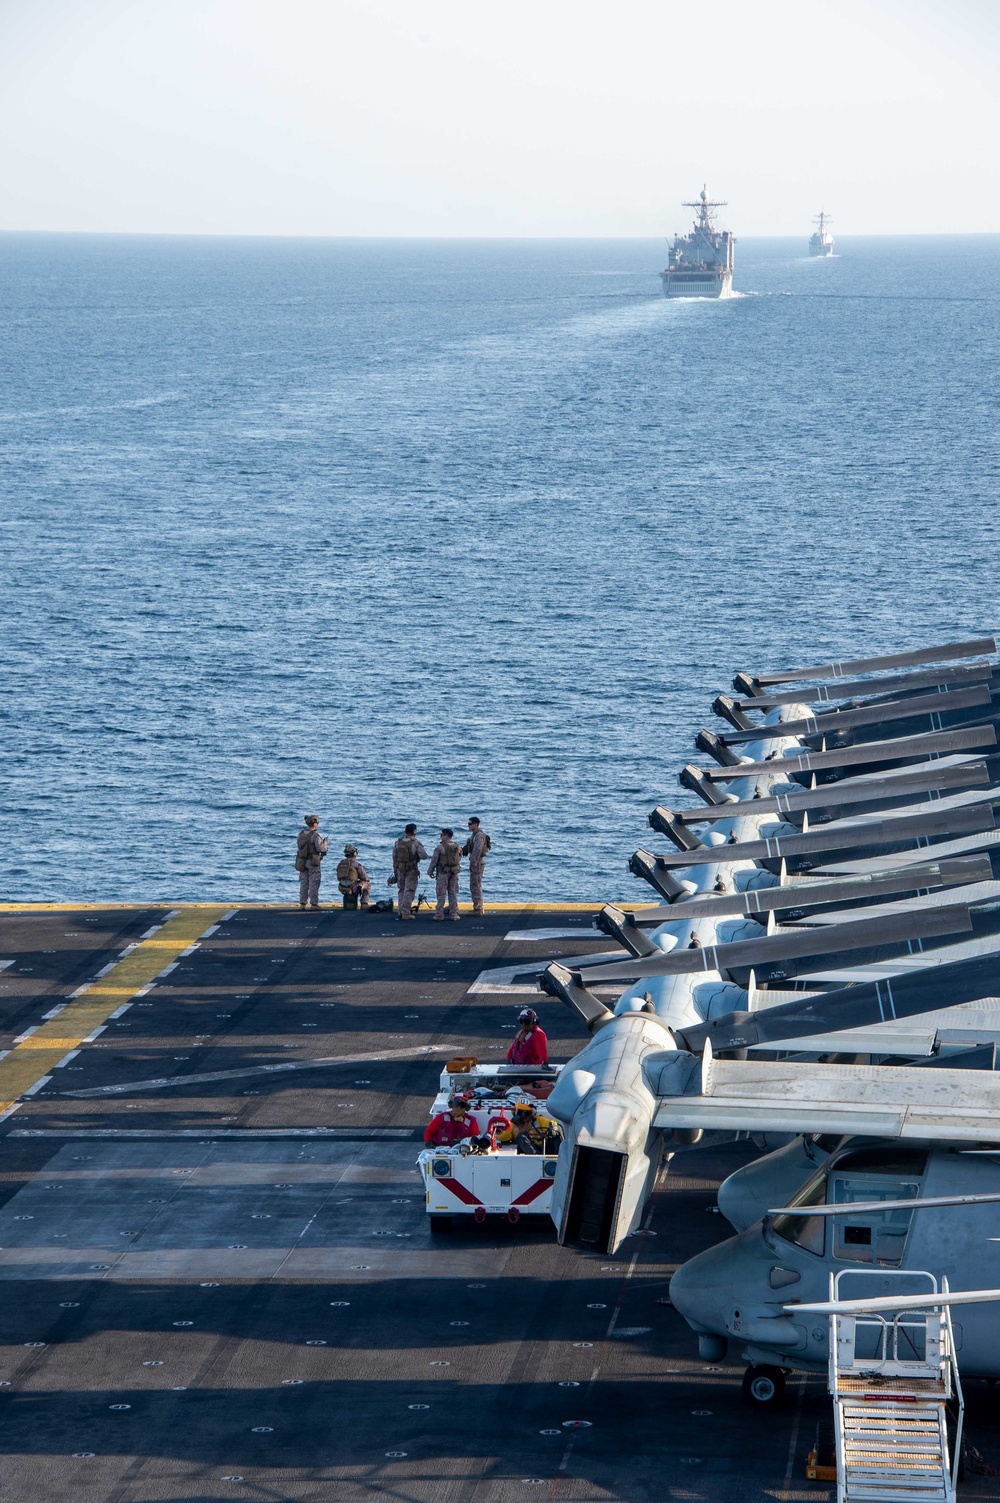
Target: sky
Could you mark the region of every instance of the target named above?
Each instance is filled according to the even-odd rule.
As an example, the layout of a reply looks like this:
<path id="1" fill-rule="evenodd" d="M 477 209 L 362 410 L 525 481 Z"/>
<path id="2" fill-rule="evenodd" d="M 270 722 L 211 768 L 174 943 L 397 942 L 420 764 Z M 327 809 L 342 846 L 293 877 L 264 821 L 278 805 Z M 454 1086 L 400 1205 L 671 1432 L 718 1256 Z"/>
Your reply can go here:
<path id="1" fill-rule="evenodd" d="M 0 0 L 0 230 L 349 236 L 661 236 L 688 226 L 680 203 L 701 191 L 729 203 L 722 219 L 744 235 L 797 234 L 825 206 L 838 234 L 1000 232 L 1000 187 L 996 165 L 1000 0 L 531 0 L 484 4 L 469 0 Z"/>

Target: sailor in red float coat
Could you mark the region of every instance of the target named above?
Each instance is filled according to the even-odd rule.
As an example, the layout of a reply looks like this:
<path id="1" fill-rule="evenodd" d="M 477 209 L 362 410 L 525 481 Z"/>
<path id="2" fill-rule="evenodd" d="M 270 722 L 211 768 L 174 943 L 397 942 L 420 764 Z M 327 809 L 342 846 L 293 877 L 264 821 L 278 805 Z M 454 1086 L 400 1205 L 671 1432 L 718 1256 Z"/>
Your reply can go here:
<path id="1" fill-rule="evenodd" d="M 466 1102 L 454 1099 L 450 1104 L 449 1111 L 436 1115 L 425 1130 L 424 1141 L 430 1145 L 440 1147 L 452 1146 L 466 1139 L 478 1136 L 478 1130 L 474 1121 L 469 1118 Z"/>
<path id="2" fill-rule="evenodd" d="M 519 1031 L 509 1049 L 506 1057 L 508 1062 L 517 1065 L 548 1065 L 547 1037 L 539 1025 L 536 1013 L 528 1007 L 519 1013 Z"/>

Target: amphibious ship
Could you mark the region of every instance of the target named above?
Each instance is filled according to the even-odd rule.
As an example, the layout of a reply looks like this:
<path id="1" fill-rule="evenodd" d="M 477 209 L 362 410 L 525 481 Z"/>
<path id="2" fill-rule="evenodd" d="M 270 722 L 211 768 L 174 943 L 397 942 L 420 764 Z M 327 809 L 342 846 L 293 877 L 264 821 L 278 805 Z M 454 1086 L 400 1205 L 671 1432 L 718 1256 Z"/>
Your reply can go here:
<path id="1" fill-rule="evenodd" d="M 718 230 L 713 221 L 713 211 L 726 206 L 724 202 L 708 200 L 705 187 L 697 201 L 686 201 L 683 206 L 695 208 L 698 212 L 692 232 L 686 236 L 674 236 L 667 268 L 660 273 L 666 297 L 706 297 L 717 298 L 730 296 L 732 291 L 735 237 L 731 232 Z"/>
<path id="2" fill-rule="evenodd" d="M 834 247 L 834 239 L 825 226 L 829 223 L 830 217 L 823 211 L 812 221 L 817 225 L 817 229 L 811 236 L 809 242 L 809 255 L 813 257 L 828 257 L 833 255 Z"/>

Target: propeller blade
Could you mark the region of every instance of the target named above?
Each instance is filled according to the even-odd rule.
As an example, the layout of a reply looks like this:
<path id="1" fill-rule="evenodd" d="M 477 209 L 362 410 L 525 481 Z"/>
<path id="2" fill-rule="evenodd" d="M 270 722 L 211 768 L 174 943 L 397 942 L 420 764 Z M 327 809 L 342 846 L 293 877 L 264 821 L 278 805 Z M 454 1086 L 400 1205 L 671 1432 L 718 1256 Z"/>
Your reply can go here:
<path id="1" fill-rule="evenodd" d="M 750 919 L 774 911 L 789 910 L 797 915 L 807 909 L 887 896 L 992 880 L 992 866 L 988 856 L 970 856 L 923 864 L 858 877 L 826 881 L 807 881 L 790 886 L 778 886 L 725 893 L 692 896 L 674 903 L 640 910 L 629 917 L 636 925 L 647 928 L 691 918 L 712 918 L 739 914 Z"/>
<path id="2" fill-rule="evenodd" d="M 750 742 L 778 740 L 791 736 L 808 737 L 835 734 L 858 727 L 921 717 L 931 719 L 952 712 L 990 704 L 992 698 L 990 685 L 982 684 L 931 695 L 917 696 L 888 703 L 872 705 L 765 725 L 725 733 L 722 739 L 729 746 Z M 942 729 L 939 722 L 933 729 Z"/>
<path id="3" fill-rule="evenodd" d="M 675 1032 L 682 1046 L 698 1054 L 709 1041 L 714 1053 L 756 1045 L 780 1044 L 782 1039 L 798 1038 L 900 1019 L 997 995 L 1000 967 L 995 954 L 938 965 L 926 971 L 914 970 L 887 980 L 858 984 L 754 1013 L 737 1013 Z"/>
<path id="4" fill-rule="evenodd" d="M 594 923 L 599 930 L 617 941 L 634 956 L 639 956 L 662 953 L 659 949 L 638 926 L 633 915 L 625 912 L 612 905 L 607 905 L 595 916 Z"/>
<path id="5" fill-rule="evenodd" d="M 982 1290 L 976 1291 L 931 1293 L 919 1295 L 903 1295 L 875 1297 L 850 1301 L 831 1301 L 820 1303 L 786 1304 L 783 1308 L 788 1313 L 842 1314 L 876 1312 L 907 1311 L 924 1308 L 1000 1301 L 1000 1290 Z"/>
<path id="6" fill-rule="evenodd" d="M 668 838 L 682 851 L 700 849 L 703 845 L 702 841 L 691 833 L 685 825 L 678 821 L 673 811 L 661 804 L 649 814 L 648 822 L 651 827 Z"/>
<path id="7" fill-rule="evenodd" d="M 628 867 L 631 874 L 646 881 L 663 897 L 669 902 L 687 894 L 688 889 L 668 871 L 662 859 L 640 848 L 629 860 Z"/>
<path id="8" fill-rule="evenodd" d="M 683 869 L 703 865 L 721 865 L 734 862 L 790 860 L 801 855 L 825 851 L 869 848 L 948 835 L 963 835 L 981 833 L 996 828 L 993 805 L 984 803 L 945 809 L 929 813 L 896 816 L 880 820 L 838 821 L 806 832 L 712 846 L 702 846 L 694 850 L 671 852 L 659 858 L 666 869 Z"/>
<path id="9" fill-rule="evenodd" d="M 956 790 L 989 785 L 990 773 L 986 763 L 981 761 L 940 768 L 936 763 L 923 764 L 917 771 L 893 777 L 870 776 L 864 779 L 847 779 L 815 788 L 740 801 L 726 802 L 673 812 L 673 819 L 685 825 L 770 813 L 790 814 L 814 808 L 831 808 L 841 804 L 887 804 L 897 801 L 906 802 L 908 794 L 915 800 L 920 794 L 946 790 Z"/>
<path id="10" fill-rule="evenodd" d="M 578 976 L 554 961 L 539 975 L 539 984 L 543 992 L 560 1000 L 581 1020 L 591 1033 L 614 1016 L 613 1011 L 583 986 Z"/>
<path id="11" fill-rule="evenodd" d="M 919 689 L 961 685 L 991 679 L 994 669 L 990 662 L 973 665 L 924 670 L 877 680 L 863 679 L 850 682 L 837 681 L 835 685 L 823 685 L 759 695 L 735 701 L 735 708 L 741 712 L 772 709 L 788 703 L 819 704 L 839 702 L 854 698 L 894 694 Z"/>
<path id="12" fill-rule="evenodd" d="M 905 652 L 844 661 L 813 667 L 756 674 L 751 676 L 756 684 L 764 685 L 820 678 L 840 678 L 849 673 L 866 673 L 883 669 L 915 667 L 922 664 L 939 663 L 990 654 L 996 651 L 996 642 L 992 636 L 956 643 L 952 643 Z"/>
<path id="13" fill-rule="evenodd" d="M 792 774 L 882 762 L 903 761 L 917 761 L 924 757 L 937 756 L 996 745 L 996 732 L 992 724 L 866 743 L 825 752 L 809 752 L 757 762 L 742 762 L 735 766 L 720 766 L 704 770 L 704 775 L 715 782 L 762 775 L 787 777 Z"/>
<path id="14" fill-rule="evenodd" d="M 859 1201 L 839 1204 L 826 1204 L 811 1206 L 791 1206 L 768 1210 L 767 1215 L 789 1215 L 803 1218 L 813 1216 L 830 1217 L 857 1214 L 867 1214 L 885 1210 L 938 1208 L 1000 1202 L 1000 1192 L 985 1193 L 863 1202 Z"/>
<path id="15" fill-rule="evenodd" d="M 932 936 L 970 933 L 972 923 L 967 906 L 958 904 L 945 907 L 920 909 L 828 927 L 788 930 L 754 939 L 704 946 L 679 948 L 653 956 L 586 966 L 587 981 L 629 982 L 648 977 L 741 969 L 797 957 L 808 957 L 915 942 Z M 769 1009 L 765 1016 L 784 1013 L 783 1007 Z M 785 1037 L 799 1036 L 786 1030 Z"/>

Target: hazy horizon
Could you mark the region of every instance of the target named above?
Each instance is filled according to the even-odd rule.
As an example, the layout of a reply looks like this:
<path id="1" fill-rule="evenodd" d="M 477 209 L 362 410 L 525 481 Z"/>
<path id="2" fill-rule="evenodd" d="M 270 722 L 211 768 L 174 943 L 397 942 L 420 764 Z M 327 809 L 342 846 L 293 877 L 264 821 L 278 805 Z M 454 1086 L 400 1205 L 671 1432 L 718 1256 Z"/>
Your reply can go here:
<path id="1" fill-rule="evenodd" d="M 980 0 L 765 0 L 751 10 L 734 0 L 718 0 L 706 43 L 706 10 L 651 0 L 623 0 L 613 15 L 592 0 L 512 0 L 498 16 L 449 0 L 286 0 L 143 0 L 36 0 L 31 7 L 0 0 L 0 139 L 7 167 L 0 231 L 372 239 L 661 239 L 687 227 L 691 213 L 680 206 L 707 185 L 710 196 L 728 201 L 720 219 L 745 238 L 799 235 L 823 207 L 837 236 L 1000 233 L 994 149 L 999 111 L 994 82 L 1000 57 L 1000 6 Z"/>

